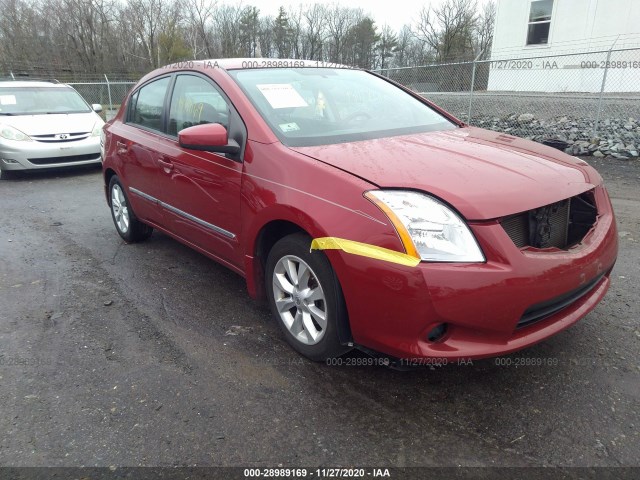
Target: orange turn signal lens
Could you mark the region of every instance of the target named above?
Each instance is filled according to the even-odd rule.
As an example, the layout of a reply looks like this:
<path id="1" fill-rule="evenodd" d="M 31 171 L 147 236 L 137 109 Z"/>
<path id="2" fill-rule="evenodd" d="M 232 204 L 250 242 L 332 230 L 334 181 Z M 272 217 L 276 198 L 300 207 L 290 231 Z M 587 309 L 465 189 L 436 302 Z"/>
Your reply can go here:
<path id="1" fill-rule="evenodd" d="M 370 193 L 372 192 L 367 192 L 363 195 L 378 207 L 389 219 L 393 225 L 405 249 L 406 254 L 419 259 L 421 258 L 408 231 L 404 225 L 394 212 L 383 202 L 375 196 Z"/>

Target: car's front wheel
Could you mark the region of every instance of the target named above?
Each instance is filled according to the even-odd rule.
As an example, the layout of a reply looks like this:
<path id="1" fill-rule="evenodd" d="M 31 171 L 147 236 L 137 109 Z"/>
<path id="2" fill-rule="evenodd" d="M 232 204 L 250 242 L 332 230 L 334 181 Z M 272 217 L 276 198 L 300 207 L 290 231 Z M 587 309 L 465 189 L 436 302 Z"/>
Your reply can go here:
<path id="1" fill-rule="evenodd" d="M 153 228 L 139 221 L 132 210 L 128 197 L 118 177 L 114 174 L 109 183 L 109 199 L 112 217 L 117 230 L 120 236 L 128 243 L 139 242 L 147 239 L 153 233 Z"/>
<path id="2" fill-rule="evenodd" d="M 16 176 L 15 172 L 11 171 L 4 170 L 0 169 L 0 180 L 11 180 L 16 178 Z"/>
<path id="3" fill-rule="evenodd" d="M 318 251 L 310 252 L 311 239 L 305 234 L 294 234 L 283 238 L 276 243 L 268 255 L 265 274 L 267 294 L 271 308 L 289 344 L 296 350 L 312 360 L 321 361 L 341 355 L 351 349 L 340 342 L 338 332 L 339 322 L 347 322 L 347 314 L 339 282 L 326 256 Z"/>

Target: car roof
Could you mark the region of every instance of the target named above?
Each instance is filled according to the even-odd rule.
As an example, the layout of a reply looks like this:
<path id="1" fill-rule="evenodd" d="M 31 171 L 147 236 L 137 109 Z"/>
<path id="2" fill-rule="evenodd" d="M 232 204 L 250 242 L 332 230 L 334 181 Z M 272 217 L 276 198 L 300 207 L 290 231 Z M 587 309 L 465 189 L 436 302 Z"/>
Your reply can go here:
<path id="1" fill-rule="evenodd" d="M 306 67 L 331 68 L 357 68 L 335 63 L 314 60 L 267 58 L 226 58 L 220 59 L 190 60 L 167 65 L 160 69 L 174 68 L 178 70 L 183 69 L 188 69 L 193 66 L 205 68 L 221 68 L 225 70 L 245 69 L 266 68 L 294 68 L 303 66 Z"/>
<path id="2" fill-rule="evenodd" d="M 55 81 L 19 81 L 0 81 L 0 88 L 11 88 L 34 87 L 38 87 L 69 88 L 67 85 L 55 82 Z"/>
<path id="3" fill-rule="evenodd" d="M 218 70 L 226 71 L 233 70 L 242 70 L 280 68 L 318 68 L 341 69 L 349 69 L 362 70 L 362 69 L 341 64 L 315 60 L 291 59 L 263 58 L 226 58 L 222 59 L 186 60 L 173 63 L 157 68 L 143 76 L 138 82 L 136 87 L 163 75 L 180 72 L 197 71 L 211 75 L 213 71 Z"/>

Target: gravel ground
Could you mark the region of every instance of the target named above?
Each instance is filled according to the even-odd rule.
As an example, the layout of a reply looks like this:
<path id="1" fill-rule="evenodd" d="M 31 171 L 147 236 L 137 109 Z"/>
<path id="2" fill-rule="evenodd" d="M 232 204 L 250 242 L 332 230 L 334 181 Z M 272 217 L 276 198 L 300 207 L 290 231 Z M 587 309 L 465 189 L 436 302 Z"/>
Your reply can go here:
<path id="1" fill-rule="evenodd" d="M 103 196 L 100 172 L 95 169 L 33 174 L 0 183 L 0 466 L 337 466 L 639 466 L 640 451 L 640 360 L 640 309 L 637 299 L 640 270 L 640 161 L 590 160 L 606 179 L 618 218 L 621 250 L 611 290 L 598 308 L 575 326 L 537 346 L 505 358 L 500 366 L 495 360 L 401 372 L 382 367 L 339 367 L 309 362 L 288 348 L 266 308 L 249 299 L 242 278 L 158 232 L 145 244 L 125 245 L 116 234 Z M 513 366 L 521 359 L 547 359 L 550 366 Z"/>

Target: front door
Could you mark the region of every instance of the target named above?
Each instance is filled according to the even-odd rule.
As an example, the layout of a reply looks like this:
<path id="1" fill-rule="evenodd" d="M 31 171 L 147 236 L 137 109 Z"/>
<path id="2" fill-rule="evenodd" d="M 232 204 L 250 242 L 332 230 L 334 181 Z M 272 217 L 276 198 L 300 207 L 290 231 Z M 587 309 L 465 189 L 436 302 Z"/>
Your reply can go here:
<path id="1" fill-rule="evenodd" d="M 165 139 L 160 159 L 159 186 L 163 193 L 161 197 L 169 229 L 183 239 L 217 257 L 221 262 L 242 268 L 242 256 L 239 248 L 240 220 L 240 191 L 243 166 L 241 161 L 228 158 L 223 154 L 184 149 L 179 146 L 177 136 L 179 131 L 190 126 L 207 123 L 219 123 L 229 129 L 231 106 L 212 81 L 198 74 L 177 74 L 170 102 L 167 132 L 170 138 Z"/>

